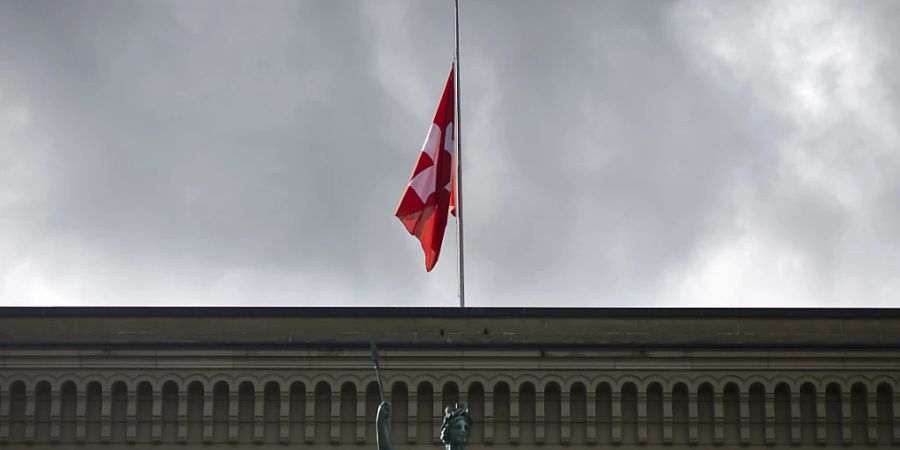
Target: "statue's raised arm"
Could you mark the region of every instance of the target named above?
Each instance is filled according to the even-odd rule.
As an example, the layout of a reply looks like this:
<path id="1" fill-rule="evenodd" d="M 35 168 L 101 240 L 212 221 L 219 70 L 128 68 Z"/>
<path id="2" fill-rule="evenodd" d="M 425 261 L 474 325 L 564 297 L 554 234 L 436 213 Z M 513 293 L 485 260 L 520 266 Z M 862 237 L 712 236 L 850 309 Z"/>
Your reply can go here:
<path id="1" fill-rule="evenodd" d="M 390 405 L 386 402 L 382 402 L 378 408 L 376 416 L 376 436 L 377 450 L 395 450 L 392 440 L 391 425 L 390 418 L 391 414 Z"/>

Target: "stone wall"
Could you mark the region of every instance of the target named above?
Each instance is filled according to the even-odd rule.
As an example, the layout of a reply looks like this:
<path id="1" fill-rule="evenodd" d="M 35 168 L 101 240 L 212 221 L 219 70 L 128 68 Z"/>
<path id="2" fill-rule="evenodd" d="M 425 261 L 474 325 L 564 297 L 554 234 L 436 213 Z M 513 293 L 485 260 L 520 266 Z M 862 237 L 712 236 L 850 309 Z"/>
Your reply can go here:
<path id="1" fill-rule="evenodd" d="M 398 449 L 436 449 L 442 407 L 458 401 L 468 406 L 475 420 L 471 449 L 606 447 L 626 448 L 795 447 L 837 448 L 900 445 L 900 353 L 893 333 L 900 328 L 896 314 L 847 312 L 847 317 L 755 317 L 750 313 L 701 317 L 635 310 L 631 316 L 594 318 L 597 329 L 593 334 L 590 313 L 559 316 L 524 310 L 467 315 L 425 310 L 418 321 L 401 313 L 330 315 L 301 312 L 268 316 L 248 309 L 245 328 L 239 316 L 224 315 L 215 327 L 217 309 L 201 313 L 63 310 L 45 309 L 0 310 L 0 446 L 11 448 L 221 448 L 374 448 L 374 413 L 380 399 L 365 340 L 372 335 L 380 342 L 387 400 L 392 403 L 394 441 Z M 723 346 L 708 331 L 734 326 L 729 320 L 756 331 Z M 501 345 L 485 337 L 509 328 L 518 319 L 527 346 L 504 334 Z M 670 329 L 652 329 L 653 339 L 640 335 L 647 322 L 670 323 Z M 801 345 L 795 336 L 811 334 L 820 337 Z M 426 335 L 423 321 L 441 327 Z M 218 342 L 189 337 L 218 335 Z M 268 321 L 274 325 L 269 332 L 259 324 Z M 280 333 L 290 328 L 289 343 Z M 355 329 L 355 340 L 345 336 Z"/>

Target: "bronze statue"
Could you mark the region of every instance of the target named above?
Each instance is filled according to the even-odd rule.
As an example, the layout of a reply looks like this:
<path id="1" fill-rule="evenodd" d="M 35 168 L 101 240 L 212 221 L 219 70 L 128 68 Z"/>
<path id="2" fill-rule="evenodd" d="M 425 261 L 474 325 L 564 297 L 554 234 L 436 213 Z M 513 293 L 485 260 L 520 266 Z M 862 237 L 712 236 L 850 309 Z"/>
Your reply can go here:
<path id="1" fill-rule="evenodd" d="M 468 410 L 457 402 L 453 407 L 446 407 L 442 424 L 440 430 L 440 439 L 445 445 L 445 450 L 464 450 L 471 432 L 472 420 Z M 390 405 L 386 402 L 382 402 L 379 406 L 376 417 L 376 434 L 377 450 L 397 450 L 393 445 L 390 422 Z"/>
<path id="2" fill-rule="evenodd" d="M 467 409 L 458 403 L 451 407 L 445 407 L 444 416 L 440 431 L 440 439 L 445 445 L 446 450 L 464 450 L 471 432 L 472 420 Z M 380 370 L 380 357 L 374 342 L 370 339 L 371 358 L 374 364 L 382 402 L 378 408 L 376 416 L 376 436 L 377 450 L 396 450 L 392 441 L 390 414 L 391 414 L 390 405 L 384 401 L 384 393 Z"/>
<path id="3" fill-rule="evenodd" d="M 467 409 L 458 403 L 453 406 L 445 408 L 443 420 L 440 431 L 440 438 L 445 445 L 446 450 L 463 450 L 468 440 L 472 426 L 472 419 Z"/>

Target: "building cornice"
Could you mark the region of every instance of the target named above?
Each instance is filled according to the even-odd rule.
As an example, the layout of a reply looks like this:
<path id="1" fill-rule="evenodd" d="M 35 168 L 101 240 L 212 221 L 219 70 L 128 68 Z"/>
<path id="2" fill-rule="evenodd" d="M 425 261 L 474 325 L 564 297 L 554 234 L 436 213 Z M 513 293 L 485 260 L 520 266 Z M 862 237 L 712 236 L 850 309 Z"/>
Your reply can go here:
<path id="1" fill-rule="evenodd" d="M 0 308 L 0 349 L 80 348 L 85 349 L 162 349 L 311 350 L 326 351 L 366 349 L 371 338 L 382 348 L 400 350 L 580 350 L 646 351 L 653 350 L 769 350 L 836 351 L 847 350 L 900 351 L 900 309 L 780 309 L 548 308 L 204 308 L 87 307 L 81 308 Z"/>
<path id="2" fill-rule="evenodd" d="M 283 307 L 274 306 L 254 307 L 202 307 L 198 306 L 184 307 L 158 306 L 149 307 L 101 306 L 67 307 L 0 307 L 0 317 L 259 317 L 470 317 L 499 317 L 560 318 L 569 317 L 592 318 L 777 318 L 891 318 L 900 319 L 900 308 L 735 308 L 608 307 L 587 308 L 583 307 L 471 307 L 464 308 L 452 307 Z"/>

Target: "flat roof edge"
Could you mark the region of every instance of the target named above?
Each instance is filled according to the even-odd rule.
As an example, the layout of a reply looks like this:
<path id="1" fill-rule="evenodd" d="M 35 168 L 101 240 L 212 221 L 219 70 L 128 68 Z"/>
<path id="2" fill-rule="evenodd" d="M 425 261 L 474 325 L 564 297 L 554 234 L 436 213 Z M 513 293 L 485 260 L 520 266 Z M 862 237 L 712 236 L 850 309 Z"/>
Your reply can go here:
<path id="1" fill-rule="evenodd" d="M 880 319 L 900 319 L 900 308 L 664 308 L 660 307 L 632 308 L 597 308 L 575 307 L 571 308 L 523 307 L 282 307 L 168 307 L 114 307 L 98 306 L 76 307 L 67 306 L 63 307 L 0 307 L 0 318 L 31 317 L 257 317 L 473 317 L 592 318 L 768 318 L 779 319 L 802 318 L 840 319 L 853 318 Z"/>
<path id="2" fill-rule="evenodd" d="M 794 351 L 815 352 L 854 351 L 895 352 L 900 351 L 900 342 L 869 342 L 835 343 L 807 342 L 764 344 L 752 342 L 748 343 L 573 343 L 547 342 L 511 343 L 414 343 L 389 341 L 385 342 L 379 341 L 378 346 L 381 351 L 524 351 L 614 351 L 618 352 L 641 351 L 691 351 Z M 118 342 L 54 342 L 14 343 L 0 342 L 0 350 L 87 350 L 100 351 L 123 350 L 127 351 L 192 350 L 255 351 L 369 351 L 369 342 L 354 343 L 346 342 L 232 342 L 212 343 L 192 342 L 140 342 L 136 343 Z"/>

